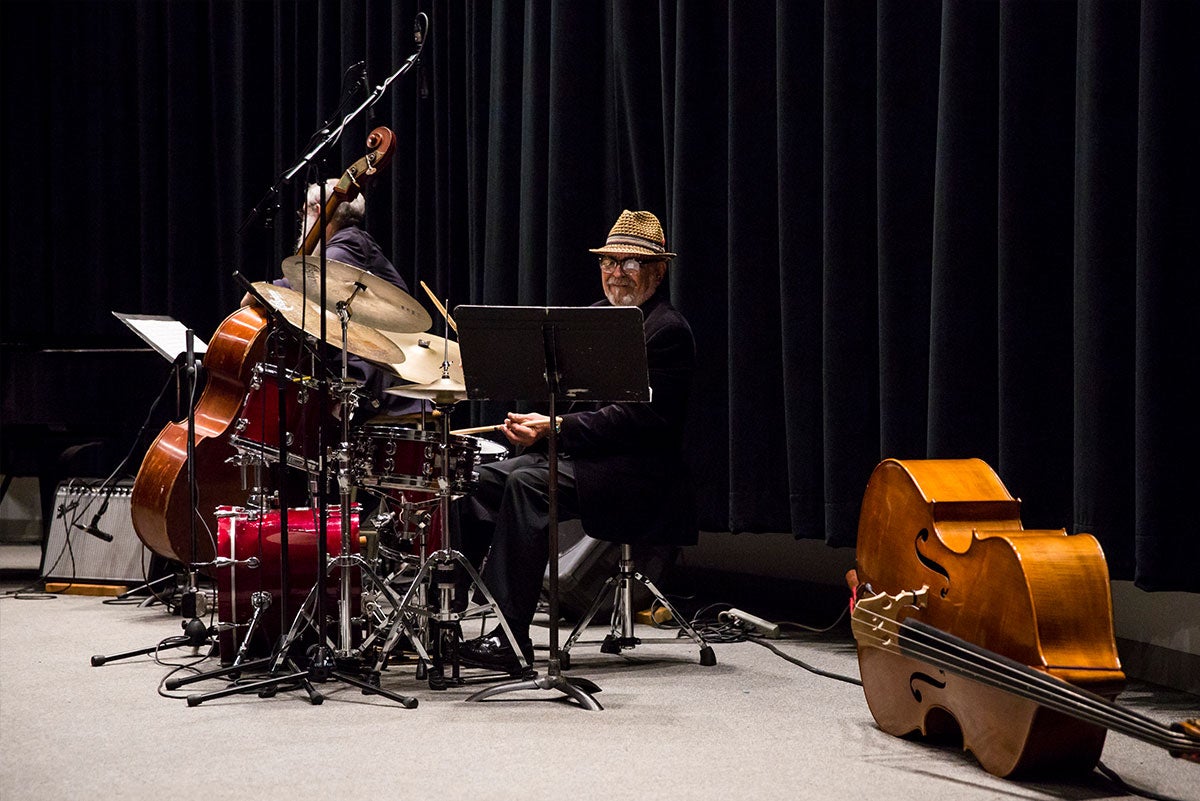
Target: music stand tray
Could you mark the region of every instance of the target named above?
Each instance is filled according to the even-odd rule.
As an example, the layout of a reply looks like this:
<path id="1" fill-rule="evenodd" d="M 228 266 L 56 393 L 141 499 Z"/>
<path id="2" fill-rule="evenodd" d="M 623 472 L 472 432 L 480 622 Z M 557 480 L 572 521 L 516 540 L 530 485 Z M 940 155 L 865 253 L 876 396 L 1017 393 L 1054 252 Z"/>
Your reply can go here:
<path id="1" fill-rule="evenodd" d="M 128 327 L 168 361 L 174 363 L 178 362 L 180 356 L 187 353 L 186 335 L 188 328 L 170 316 L 159 315 L 129 314 L 113 311 L 113 315 Z M 193 352 L 198 357 L 206 353 L 207 345 L 202 339 L 193 337 Z"/>
<path id="2" fill-rule="evenodd" d="M 548 401 L 550 419 L 555 420 L 557 401 L 646 402 L 651 399 L 642 312 L 638 307 L 531 307 L 462 305 L 454 309 L 468 399 L 477 400 Z M 562 676 L 558 640 L 558 583 L 557 436 L 552 424 L 549 430 L 549 572 L 550 658 L 547 676 L 496 685 L 471 695 L 467 700 L 480 700 L 507 691 L 523 689 L 557 689 L 578 701 L 585 709 L 596 710 L 603 708 L 589 695 L 601 689 L 586 679 Z"/>

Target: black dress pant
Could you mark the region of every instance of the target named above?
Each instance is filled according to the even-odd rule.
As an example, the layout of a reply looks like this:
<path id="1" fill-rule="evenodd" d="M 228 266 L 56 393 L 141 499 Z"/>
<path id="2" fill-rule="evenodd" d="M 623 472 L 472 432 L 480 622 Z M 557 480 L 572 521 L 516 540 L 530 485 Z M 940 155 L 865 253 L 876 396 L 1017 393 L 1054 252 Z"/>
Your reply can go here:
<path id="1" fill-rule="evenodd" d="M 518 641 L 526 639 L 538 603 L 549 558 L 549 461 L 545 453 L 528 453 L 517 457 L 478 466 L 479 484 L 476 491 L 455 501 L 453 519 L 457 524 L 461 551 L 476 566 L 483 564 L 482 578 Z M 570 458 L 559 457 L 558 464 L 557 518 L 560 522 L 580 518 L 574 466 Z"/>

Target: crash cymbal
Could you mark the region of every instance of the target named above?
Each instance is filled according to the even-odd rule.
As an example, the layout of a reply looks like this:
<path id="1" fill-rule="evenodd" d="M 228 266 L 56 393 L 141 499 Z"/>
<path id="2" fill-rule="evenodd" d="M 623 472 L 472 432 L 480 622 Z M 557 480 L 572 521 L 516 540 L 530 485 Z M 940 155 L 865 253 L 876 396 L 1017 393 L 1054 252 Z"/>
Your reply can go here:
<path id="1" fill-rule="evenodd" d="M 436 404 L 450 404 L 467 399 L 467 392 L 464 384 L 451 378 L 439 378 L 438 380 L 425 384 L 395 387 L 384 389 L 386 393 L 412 398 L 432 401 Z"/>
<path id="2" fill-rule="evenodd" d="M 318 305 L 310 301 L 306 303 L 300 292 L 266 282 L 256 282 L 252 285 L 264 299 L 293 327 L 315 337 L 320 337 L 320 316 L 322 311 Z M 404 351 L 389 339 L 373 328 L 351 320 L 347 327 L 347 351 L 364 359 L 384 365 L 400 365 L 405 359 Z M 337 348 L 342 346 L 341 324 L 336 314 L 324 310 L 326 324 L 325 341 Z"/>
<path id="3" fill-rule="evenodd" d="M 433 322 L 429 313 L 410 295 L 388 281 L 366 270 L 336 260 L 326 259 L 326 308 L 336 311 L 338 302 L 350 300 L 351 319 L 373 328 L 404 332 L 420 332 L 428 330 Z M 294 290 L 306 285 L 308 300 L 320 303 L 320 260 L 311 256 L 296 256 L 285 258 L 281 268 Z"/>
<path id="4" fill-rule="evenodd" d="M 444 360 L 450 361 L 450 377 L 460 383 L 465 383 L 459 346 L 457 342 L 427 333 L 405 333 L 380 330 L 381 333 L 404 351 L 405 359 L 403 363 L 389 366 L 398 377 L 417 384 L 425 384 L 433 382 L 441 378 L 443 373 L 442 365 Z"/>

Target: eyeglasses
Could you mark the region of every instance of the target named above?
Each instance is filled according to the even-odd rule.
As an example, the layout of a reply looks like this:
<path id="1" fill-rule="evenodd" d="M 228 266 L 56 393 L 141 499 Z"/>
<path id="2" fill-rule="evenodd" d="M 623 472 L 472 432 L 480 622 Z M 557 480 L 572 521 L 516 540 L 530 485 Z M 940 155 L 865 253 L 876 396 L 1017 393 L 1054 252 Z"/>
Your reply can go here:
<path id="1" fill-rule="evenodd" d="M 607 274 L 612 274 L 617 272 L 618 268 L 629 274 L 637 274 L 643 266 L 643 262 L 637 258 L 629 257 L 623 259 L 619 261 L 607 256 L 602 256 L 599 260 L 599 264 L 602 271 Z"/>

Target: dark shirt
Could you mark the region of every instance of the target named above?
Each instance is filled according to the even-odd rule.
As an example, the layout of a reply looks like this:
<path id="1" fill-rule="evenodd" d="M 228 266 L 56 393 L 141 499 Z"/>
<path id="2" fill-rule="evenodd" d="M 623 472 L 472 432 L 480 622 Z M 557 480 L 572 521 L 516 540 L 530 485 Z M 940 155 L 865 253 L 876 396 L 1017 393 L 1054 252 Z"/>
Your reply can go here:
<path id="1" fill-rule="evenodd" d="M 423 402 L 383 392 L 386 388 L 406 383 L 381 367 L 351 354 L 347 360 L 348 376 L 362 383 L 360 402 L 352 419 L 353 424 L 357 425 L 377 415 L 402 415 L 421 411 Z M 325 250 L 327 258 L 363 269 L 390 282 L 405 292 L 409 292 L 407 284 L 370 234 L 359 226 L 351 225 L 338 230 L 328 240 Z M 274 281 L 276 285 L 291 288 L 289 280 L 285 277 Z"/>
<path id="2" fill-rule="evenodd" d="M 373 274 L 386 280 L 408 293 L 408 286 L 389 259 L 385 256 L 377 243 L 369 233 L 354 225 L 343 228 L 334 233 L 326 245 L 327 258 L 367 270 Z M 286 277 L 274 281 L 276 285 L 294 289 Z"/>
<path id="3" fill-rule="evenodd" d="M 564 416 L 558 444 L 574 461 L 582 525 L 595 539 L 663 544 L 694 544 L 698 537 L 689 471 L 683 456 L 683 433 L 695 362 L 695 341 L 686 319 L 670 305 L 662 288 L 642 305 L 651 397 L 648 403 L 573 404 Z M 593 305 L 612 305 L 606 300 Z"/>

